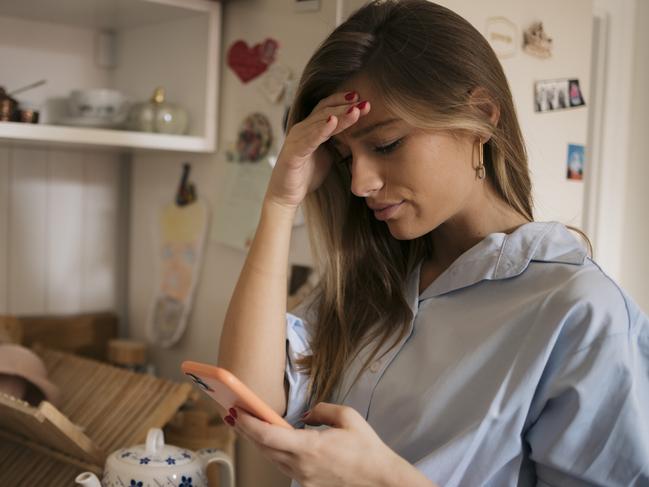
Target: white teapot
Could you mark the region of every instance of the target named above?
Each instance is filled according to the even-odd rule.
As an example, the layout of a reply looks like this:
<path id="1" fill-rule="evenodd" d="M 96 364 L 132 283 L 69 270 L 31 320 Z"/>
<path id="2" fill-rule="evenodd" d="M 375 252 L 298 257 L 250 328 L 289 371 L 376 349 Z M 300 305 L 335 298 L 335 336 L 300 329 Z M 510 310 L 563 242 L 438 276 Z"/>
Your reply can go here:
<path id="1" fill-rule="evenodd" d="M 231 458 L 221 450 L 213 449 L 203 449 L 196 452 L 170 445 L 165 445 L 163 431 L 158 428 L 151 428 L 147 435 L 146 444 L 118 450 L 114 452 L 107 458 L 101 483 L 92 472 L 84 472 L 76 477 L 77 484 L 84 487 L 155 487 L 163 485 L 177 487 L 208 487 L 206 471 L 208 464 L 217 463 L 221 465 L 220 487 L 235 487 L 234 470 Z"/>

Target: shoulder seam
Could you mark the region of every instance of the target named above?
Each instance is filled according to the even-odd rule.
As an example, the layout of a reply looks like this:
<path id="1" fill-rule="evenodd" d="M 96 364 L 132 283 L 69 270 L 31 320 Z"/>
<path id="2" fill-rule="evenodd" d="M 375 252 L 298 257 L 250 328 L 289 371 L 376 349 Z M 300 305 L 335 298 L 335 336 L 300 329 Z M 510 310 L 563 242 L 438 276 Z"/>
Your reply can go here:
<path id="1" fill-rule="evenodd" d="M 599 264 L 589 257 L 585 257 L 600 271 L 600 273 L 614 285 L 621 297 L 624 303 L 627 316 L 628 332 L 630 335 L 632 332 L 631 316 L 627 299 L 624 293 L 620 287 L 599 265 Z"/>

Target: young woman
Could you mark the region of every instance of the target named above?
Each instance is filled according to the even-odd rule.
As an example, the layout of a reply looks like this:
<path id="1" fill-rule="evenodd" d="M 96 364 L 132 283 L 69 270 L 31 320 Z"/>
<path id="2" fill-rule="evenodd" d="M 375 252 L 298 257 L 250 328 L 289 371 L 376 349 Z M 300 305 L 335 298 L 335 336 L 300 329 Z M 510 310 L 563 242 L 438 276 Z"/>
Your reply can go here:
<path id="1" fill-rule="evenodd" d="M 294 425 L 327 425 L 326 429 L 300 428 L 291 431 L 266 424 L 237 409 L 224 419 L 252 441 L 283 471 L 304 486 L 516 486 L 649 485 L 649 321 L 627 295 L 589 258 L 585 246 L 560 222 L 534 222 L 526 154 L 505 74 L 487 42 L 468 22 L 445 8 L 423 0 L 370 2 L 329 35 L 306 66 L 289 119 L 288 132 L 269 184 L 257 232 L 227 312 L 220 347 L 219 363 L 232 371 Z M 287 263 L 293 216 L 300 204 L 304 204 L 320 271 L 319 287 L 296 311 L 286 314 Z"/>

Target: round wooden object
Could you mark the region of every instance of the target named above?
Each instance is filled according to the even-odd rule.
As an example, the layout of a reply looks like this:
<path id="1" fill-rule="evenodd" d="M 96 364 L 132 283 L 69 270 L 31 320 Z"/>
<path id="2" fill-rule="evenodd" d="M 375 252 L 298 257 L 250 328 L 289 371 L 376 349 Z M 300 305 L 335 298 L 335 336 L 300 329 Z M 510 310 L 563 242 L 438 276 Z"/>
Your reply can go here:
<path id="1" fill-rule="evenodd" d="M 113 339 L 108 341 L 108 361 L 114 364 L 125 366 L 145 365 L 146 361 L 146 344 L 143 342 L 135 340 L 123 339 Z"/>

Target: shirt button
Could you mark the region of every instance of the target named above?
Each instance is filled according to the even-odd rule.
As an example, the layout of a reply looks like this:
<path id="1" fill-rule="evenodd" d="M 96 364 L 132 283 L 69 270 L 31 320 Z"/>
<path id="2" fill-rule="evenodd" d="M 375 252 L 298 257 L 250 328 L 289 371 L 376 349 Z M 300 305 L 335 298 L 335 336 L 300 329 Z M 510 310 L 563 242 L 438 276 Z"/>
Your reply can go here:
<path id="1" fill-rule="evenodd" d="M 376 360 L 378 361 L 373 362 L 370 367 L 370 371 L 373 373 L 377 373 L 380 369 L 381 365 L 380 361 Z"/>

